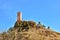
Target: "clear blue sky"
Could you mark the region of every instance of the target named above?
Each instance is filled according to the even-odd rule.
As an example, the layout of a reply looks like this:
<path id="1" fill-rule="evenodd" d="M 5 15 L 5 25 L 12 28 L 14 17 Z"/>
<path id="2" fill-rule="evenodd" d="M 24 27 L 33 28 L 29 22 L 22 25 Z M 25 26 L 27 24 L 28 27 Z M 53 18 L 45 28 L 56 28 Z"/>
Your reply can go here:
<path id="1" fill-rule="evenodd" d="M 23 20 L 34 20 L 35 22 L 39 22 L 39 21 L 43 24 L 47 26 L 50 26 L 50 28 L 58 32 L 60 32 L 60 0 L 0 0 L 0 33 L 2 31 L 6 31 L 7 30 L 11 27 L 13 27 L 17 17 L 17 12 L 21 11 L 23 15 Z"/>

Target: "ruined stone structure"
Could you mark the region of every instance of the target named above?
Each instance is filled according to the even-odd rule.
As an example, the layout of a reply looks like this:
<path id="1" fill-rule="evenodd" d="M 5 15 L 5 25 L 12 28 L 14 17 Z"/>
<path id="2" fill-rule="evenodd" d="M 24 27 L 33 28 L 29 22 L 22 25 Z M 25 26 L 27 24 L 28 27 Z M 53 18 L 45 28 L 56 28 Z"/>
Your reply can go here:
<path id="1" fill-rule="evenodd" d="M 20 12 L 18 12 L 17 17 L 17 21 L 22 21 L 22 13 Z"/>
<path id="2" fill-rule="evenodd" d="M 19 26 L 19 22 L 22 21 L 22 14 L 23 13 L 19 12 L 17 14 L 17 20 Z"/>

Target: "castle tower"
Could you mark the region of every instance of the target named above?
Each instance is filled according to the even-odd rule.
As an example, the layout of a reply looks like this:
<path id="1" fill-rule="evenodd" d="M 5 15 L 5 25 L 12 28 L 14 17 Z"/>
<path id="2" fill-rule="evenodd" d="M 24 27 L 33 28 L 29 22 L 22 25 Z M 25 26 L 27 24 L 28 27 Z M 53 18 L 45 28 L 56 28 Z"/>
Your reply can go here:
<path id="1" fill-rule="evenodd" d="M 19 12 L 17 14 L 17 18 L 18 26 L 21 20 L 22 22 L 22 14 L 23 13 Z"/>
<path id="2" fill-rule="evenodd" d="M 22 13 L 20 12 L 18 12 L 17 16 L 17 20 L 18 22 L 22 21 Z"/>

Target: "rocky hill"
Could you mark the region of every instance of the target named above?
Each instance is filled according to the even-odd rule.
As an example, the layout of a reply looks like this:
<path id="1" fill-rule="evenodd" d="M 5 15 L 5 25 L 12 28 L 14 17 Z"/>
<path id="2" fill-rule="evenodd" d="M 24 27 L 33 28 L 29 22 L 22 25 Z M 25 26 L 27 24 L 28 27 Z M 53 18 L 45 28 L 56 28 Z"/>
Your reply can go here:
<path id="1" fill-rule="evenodd" d="M 13 28 L 11 28 L 6 32 L 1 33 L 0 36 L 0 40 L 60 40 L 60 33 L 54 31 L 49 28 L 51 27 L 45 28 L 46 27 L 39 22 L 37 25 L 35 22 L 31 21 L 20 21 L 19 24 L 19 26 L 17 22 L 15 24 Z"/>
<path id="2" fill-rule="evenodd" d="M 10 29 L 6 32 L 4 32 L 0 33 L 0 40 L 60 40 L 60 33 L 54 31 L 50 29 L 50 28 L 49 25 L 47 29 L 46 26 L 41 24 L 39 21 L 38 24 L 36 22 L 32 21 L 23 21 L 21 16 L 21 12 L 18 12 L 17 20 L 14 25 L 13 27 L 9 28 Z"/>

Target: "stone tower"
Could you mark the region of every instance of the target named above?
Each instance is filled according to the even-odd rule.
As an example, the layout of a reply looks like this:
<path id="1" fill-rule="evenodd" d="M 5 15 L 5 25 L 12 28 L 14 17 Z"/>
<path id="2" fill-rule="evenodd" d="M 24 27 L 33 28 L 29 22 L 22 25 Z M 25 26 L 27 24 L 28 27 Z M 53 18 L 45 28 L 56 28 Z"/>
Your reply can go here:
<path id="1" fill-rule="evenodd" d="M 22 14 L 23 13 L 19 12 L 17 14 L 17 20 L 19 26 L 19 22 L 22 21 Z"/>
<path id="2" fill-rule="evenodd" d="M 17 17 L 17 21 L 22 21 L 22 13 L 20 12 L 18 12 Z"/>

